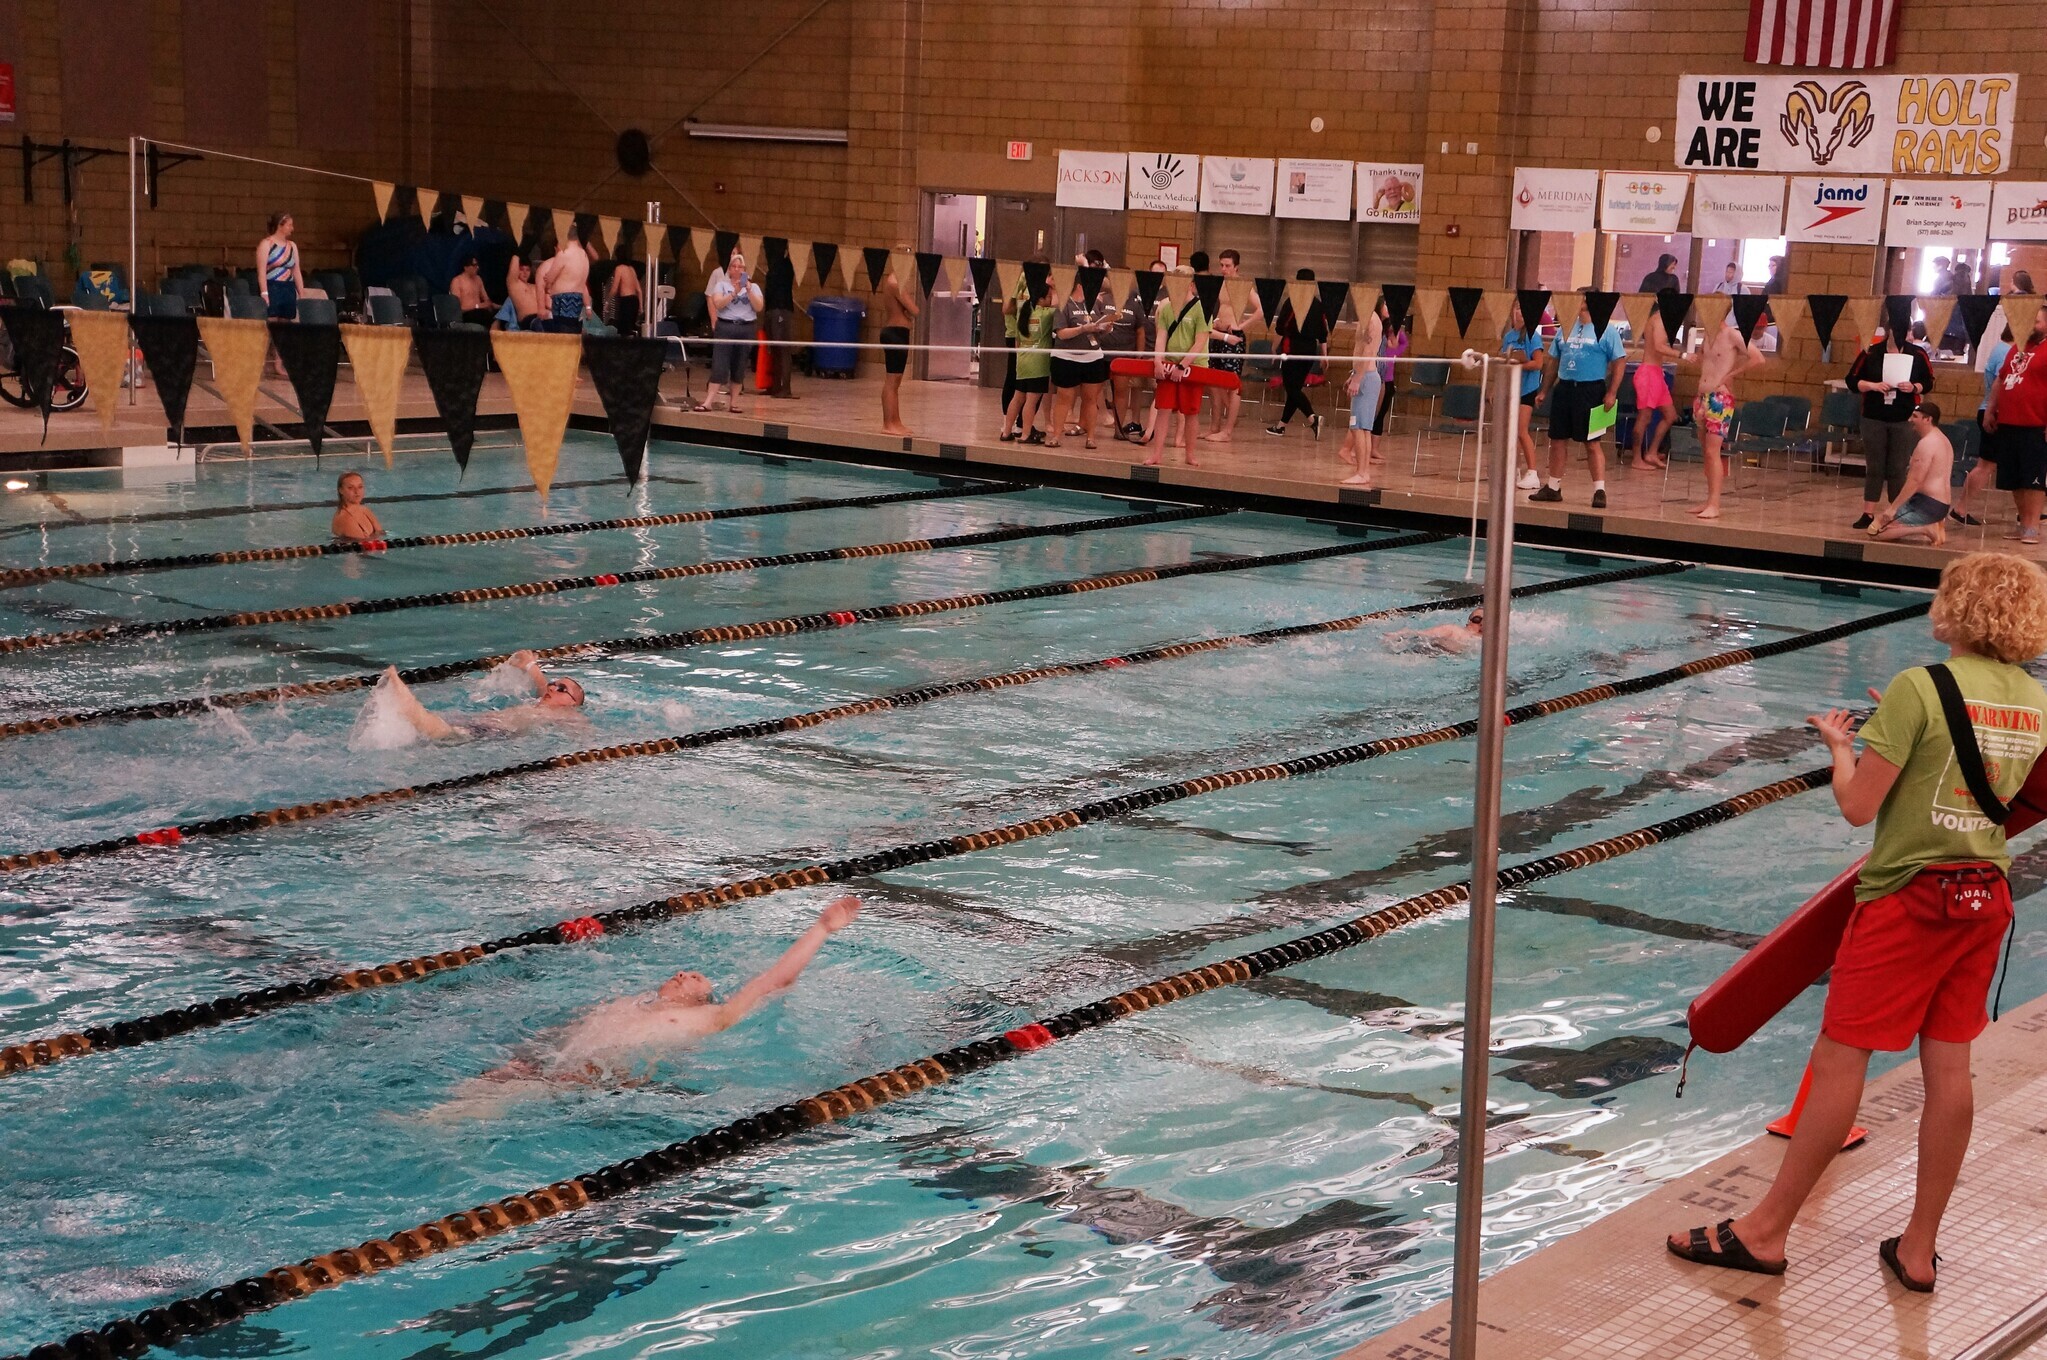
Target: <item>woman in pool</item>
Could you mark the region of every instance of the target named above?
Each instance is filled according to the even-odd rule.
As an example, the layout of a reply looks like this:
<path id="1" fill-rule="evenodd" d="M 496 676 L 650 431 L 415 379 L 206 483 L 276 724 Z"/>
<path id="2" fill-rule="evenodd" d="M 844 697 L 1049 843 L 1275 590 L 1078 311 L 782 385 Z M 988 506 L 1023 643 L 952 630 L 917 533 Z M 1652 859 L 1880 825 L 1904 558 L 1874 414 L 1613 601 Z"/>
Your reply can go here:
<path id="1" fill-rule="evenodd" d="M 1876 823 L 1873 848 L 1860 873 L 1854 911 L 1834 959 L 1822 1025 L 1810 1062 L 1812 1087 L 1774 1185 L 1748 1215 L 1670 1236 L 1668 1251 L 1696 1263 L 1771 1275 L 1785 1273 L 1787 1237 L 1803 1205 L 1843 1143 L 1857 1113 L 1872 1051 L 1903 1051 L 1918 1041 L 1925 1100 L 1920 1120 L 1916 1195 L 1907 1227 L 1879 1247 L 1882 1263 L 1908 1291 L 1930 1292 L 1936 1283 L 1936 1233 L 1963 1165 L 1974 1117 L 1969 1045 L 1987 1025 L 1986 1000 L 2012 910 L 2005 832 L 1966 787 L 1932 668 L 1912 668 L 1896 676 L 1861 733 L 1865 752 L 1855 758 L 1853 717 L 1840 708 L 1809 719 L 1832 751 L 1835 802 L 1851 826 Z M 1950 648 L 1946 666 L 1981 753 L 1989 792 L 2002 802 L 2014 799 L 2042 750 L 2047 694 L 2020 666 L 2047 650 L 2047 572 L 2017 556 L 1977 552 L 1947 565 L 1931 610 L 1933 637 Z"/>
<path id="2" fill-rule="evenodd" d="M 336 540 L 359 542 L 381 541 L 386 535 L 379 519 L 365 503 L 365 481 L 359 473 L 349 472 L 341 475 L 337 484 L 337 508 L 330 524 L 330 532 Z"/>

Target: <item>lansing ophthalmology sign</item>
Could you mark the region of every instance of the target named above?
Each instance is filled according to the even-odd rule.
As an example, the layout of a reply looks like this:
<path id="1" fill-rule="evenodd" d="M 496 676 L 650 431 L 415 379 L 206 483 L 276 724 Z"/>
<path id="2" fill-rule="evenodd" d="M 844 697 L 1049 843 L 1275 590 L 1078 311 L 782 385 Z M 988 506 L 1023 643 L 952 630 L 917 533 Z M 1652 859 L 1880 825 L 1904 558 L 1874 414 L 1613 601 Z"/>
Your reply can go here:
<path id="1" fill-rule="evenodd" d="M 2010 169 L 2017 78 L 2015 74 L 1890 75 L 1827 73 L 1804 75 L 1683 75 L 1677 87 L 1676 165 L 1690 170 L 1748 170 L 1839 175 L 1903 174 L 1947 177 L 2002 174 Z"/>

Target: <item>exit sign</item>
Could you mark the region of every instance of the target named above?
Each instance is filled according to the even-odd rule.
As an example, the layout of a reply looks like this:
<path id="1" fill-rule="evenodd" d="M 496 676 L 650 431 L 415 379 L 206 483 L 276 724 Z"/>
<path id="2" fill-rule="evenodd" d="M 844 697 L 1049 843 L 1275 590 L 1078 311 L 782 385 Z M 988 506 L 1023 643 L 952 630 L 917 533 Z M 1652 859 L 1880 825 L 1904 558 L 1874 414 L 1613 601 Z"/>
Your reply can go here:
<path id="1" fill-rule="evenodd" d="M 1007 143 L 1007 158 L 1012 161 L 1028 161 L 1032 159 L 1032 143 L 1028 141 L 1012 140 Z"/>

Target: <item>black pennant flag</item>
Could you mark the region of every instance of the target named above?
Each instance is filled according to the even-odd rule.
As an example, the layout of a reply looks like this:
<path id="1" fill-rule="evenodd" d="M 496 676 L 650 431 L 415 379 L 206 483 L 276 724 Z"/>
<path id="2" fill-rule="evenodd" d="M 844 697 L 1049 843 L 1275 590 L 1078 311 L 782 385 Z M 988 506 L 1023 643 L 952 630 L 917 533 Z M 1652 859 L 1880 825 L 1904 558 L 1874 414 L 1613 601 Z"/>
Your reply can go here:
<path id="1" fill-rule="evenodd" d="M 787 237 L 772 236 L 762 238 L 763 265 L 771 266 L 789 255 L 789 242 Z"/>
<path id="2" fill-rule="evenodd" d="M 1204 315 L 1212 320 L 1218 316 L 1220 296 L 1223 280 L 1220 275 L 1205 273 L 1194 275 L 1193 284 L 1195 292 L 1201 303 Z"/>
<path id="3" fill-rule="evenodd" d="M 1762 295 L 1742 293 L 1734 295 L 1731 300 L 1731 308 L 1744 342 L 1753 343 L 1755 330 L 1768 311 L 1768 298 Z"/>
<path id="4" fill-rule="evenodd" d="M 509 236 L 509 212 L 505 199 L 487 199 L 483 201 L 479 215 L 479 222 L 471 225 L 486 225 Z"/>
<path id="5" fill-rule="evenodd" d="M 1285 295 L 1286 285 L 1283 279 L 1259 277 L 1254 280 L 1254 289 L 1268 326 L 1272 325 L 1277 321 L 1279 311 Z"/>
<path id="6" fill-rule="evenodd" d="M 1909 342 L 1911 334 L 1912 314 L 1916 299 L 1910 295 L 1887 295 L 1884 304 L 1884 315 L 1886 327 L 1890 334 L 1901 346 Z"/>
<path id="7" fill-rule="evenodd" d="M 1610 323 L 1613 313 L 1619 302 L 1620 295 L 1616 292 L 1585 290 L 1583 303 L 1590 314 L 1596 334 L 1603 334 Z"/>
<path id="8" fill-rule="evenodd" d="M 1814 294 L 1806 296 L 1811 322 L 1818 341 L 1824 347 L 1830 345 L 1833 333 L 1849 299 L 1845 294 Z"/>
<path id="9" fill-rule="evenodd" d="M 14 364 L 23 393 L 42 416 L 45 440 L 54 392 L 54 386 L 61 362 L 65 336 L 65 326 L 62 313 L 39 306 L 17 305 L 0 310 L 0 316 L 14 354 Z M 96 400 L 112 401 L 112 394 L 102 393 Z"/>
<path id="10" fill-rule="evenodd" d="M 993 257 L 970 257 L 968 262 L 970 274 L 977 299 L 984 299 L 988 298 L 995 279 L 997 260 Z"/>
<path id="11" fill-rule="evenodd" d="M 1350 284 L 1344 281 L 1319 281 L 1317 287 L 1326 322 L 1332 327 L 1337 324 L 1349 296 Z"/>
<path id="12" fill-rule="evenodd" d="M 690 242 L 690 234 L 687 228 L 679 226 L 668 226 L 667 231 L 667 241 L 669 254 L 675 263 L 678 284 L 685 261 L 693 258 L 688 249 Z"/>
<path id="13" fill-rule="evenodd" d="M 813 262 L 820 287 L 827 286 L 838 262 L 839 247 L 836 243 L 819 241 L 813 243 Z"/>
<path id="14" fill-rule="evenodd" d="M 1481 303 L 1484 290 L 1476 287 L 1456 286 L 1448 289 L 1452 310 L 1458 326 L 1460 338 L 1465 337 Z"/>
<path id="15" fill-rule="evenodd" d="M 1964 294 L 1957 298 L 1957 309 L 1961 312 L 1969 341 L 1972 345 L 1983 343 L 1986 327 L 1991 323 L 1991 317 L 1999 311 L 2000 297 L 1986 294 Z"/>
<path id="16" fill-rule="evenodd" d="M 1050 264 L 1042 261 L 1027 261 L 1022 264 L 1022 271 L 1027 284 L 1028 299 L 1035 303 L 1050 280 Z"/>
<path id="17" fill-rule="evenodd" d="M 538 205 L 531 205 L 528 211 L 519 243 L 520 254 L 530 254 L 538 249 L 551 222 L 551 211 Z"/>
<path id="18" fill-rule="evenodd" d="M 615 259 L 622 261 L 632 260 L 636 255 L 644 227 L 643 223 L 637 219 L 623 219 L 615 243 Z"/>
<path id="19" fill-rule="evenodd" d="M 489 333 L 478 328 L 416 329 L 413 339 L 438 412 L 444 424 L 458 465 L 465 472 L 474 441 L 477 403 L 487 370 L 490 352 Z"/>
<path id="20" fill-rule="evenodd" d="M 1382 295 L 1387 304 L 1389 320 L 1384 324 L 1388 333 L 1396 332 L 1406 326 L 1416 289 L 1413 285 L 1401 284 L 1382 284 Z"/>
<path id="21" fill-rule="evenodd" d="M 1515 294 L 1522 318 L 1522 331 L 1531 335 L 1541 324 L 1552 297 L 1550 290 L 1536 289 L 1518 289 Z"/>
<path id="22" fill-rule="evenodd" d="M 1161 272 L 1147 269 L 1135 275 L 1135 285 L 1141 302 L 1147 313 L 1154 306 L 1165 277 Z M 1027 278 L 1034 265 L 1027 262 L 1024 266 Z M 1043 271 L 1045 276 L 1049 276 L 1049 266 L 1039 265 L 1037 268 Z"/>
<path id="23" fill-rule="evenodd" d="M 668 345 L 664 339 L 621 337 L 584 336 L 585 359 L 614 436 L 629 484 L 640 480 L 651 423 L 652 410 L 659 396 L 659 383 Z"/>
<path id="24" fill-rule="evenodd" d="M 1105 283 L 1107 271 L 1104 266 L 1082 266 L 1077 269 L 1075 277 L 1084 299 L 1091 306 L 1100 294 Z"/>
<path id="25" fill-rule="evenodd" d="M 866 247 L 862 250 L 864 269 L 870 283 L 871 291 L 878 290 L 888 267 L 890 252 L 884 247 Z"/>
<path id="26" fill-rule="evenodd" d="M 309 325 L 296 322 L 270 321 L 269 326 L 272 341 L 299 401 L 301 417 L 316 460 L 321 452 L 326 420 L 331 407 L 343 343 L 338 325 Z"/>
<path id="27" fill-rule="evenodd" d="M 200 341 L 196 319 L 192 317 L 148 316 L 131 316 L 130 325 L 163 405 L 173 444 L 182 444 L 187 402 L 194 377 Z"/>
<path id="28" fill-rule="evenodd" d="M 714 233 L 711 259 L 707 267 L 712 270 L 723 270 L 728 268 L 732 252 L 737 248 L 740 238 L 739 233 L 730 231 L 718 231 Z M 748 262 L 750 269 L 753 262 Z"/>
<path id="29" fill-rule="evenodd" d="M 923 295 L 928 298 L 936 283 L 944 257 L 940 253 L 919 251 L 915 257 L 919 281 Z"/>
<path id="30" fill-rule="evenodd" d="M 1680 343 L 1683 326 L 1693 307 L 1695 296 L 1690 293 L 1682 293 L 1667 288 L 1657 294 L 1656 309 L 1670 343 L 1675 346 Z"/>

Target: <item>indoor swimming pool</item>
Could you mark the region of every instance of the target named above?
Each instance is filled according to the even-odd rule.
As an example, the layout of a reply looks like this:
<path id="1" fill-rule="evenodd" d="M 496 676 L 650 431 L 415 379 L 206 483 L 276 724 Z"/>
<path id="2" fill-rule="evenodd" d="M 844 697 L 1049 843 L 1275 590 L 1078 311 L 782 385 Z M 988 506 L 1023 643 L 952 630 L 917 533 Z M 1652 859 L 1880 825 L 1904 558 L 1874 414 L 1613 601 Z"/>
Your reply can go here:
<path id="1" fill-rule="evenodd" d="M 337 474 L 363 471 L 388 550 L 62 576 L 0 588 L 1 858 L 64 850 L 0 875 L 0 1047 L 539 929 L 701 889 L 1034 820 L 1136 791 L 1459 723 L 1474 716 L 1478 663 L 1387 637 L 1463 617 L 1433 611 L 1207 650 L 1180 645 L 1476 594 L 1463 539 L 662 443 L 629 489 L 607 435 L 571 434 L 544 512 L 514 448 L 479 449 L 462 481 L 448 456 L 233 459 L 177 468 L 40 474 L 0 499 L 0 571 L 324 543 Z M 754 894 L 588 938 L 532 940 L 430 975 L 0 1074 L 0 1353 L 20 1352 L 286 1264 L 578 1175 L 883 1070 L 1460 881 L 1468 871 L 1473 743 L 1465 738 L 1167 798 L 986 848 Z M 1448 1295 L 1465 930 L 1454 909 L 1347 950 L 1124 1018 L 741 1156 L 247 1317 L 184 1345 L 186 1355 L 365 1357 L 1327 1357 Z M 1863 846 L 1821 790 L 1502 896 L 1485 1266 L 1504 1266 L 1746 1141 L 1788 1104 L 1820 1015 L 1815 992 L 1734 1055 L 1697 1056 L 1676 1099 L 1686 1003 Z M 1826 763 L 1806 718 L 1935 655 L 1918 593 L 1520 548 L 1514 617 L 1510 693 L 1522 705 L 1898 611 L 1867 630 L 1514 723 L 1507 740 L 1502 862 L 1510 866 L 1681 815 Z M 623 1085 L 574 1085 L 476 1117 L 446 1117 L 449 1094 L 597 1004 L 697 968 L 728 994 L 845 891 L 867 903 L 794 988 L 739 1026 Z M 497 657 L 527 647 L 589 694 L 573 717 L 429 743 L 391 721 L 371 683 L 395 664 L 436 713 L 471 721 L 516 703 Z M 402 540 L 744 507 L 772 513 L 409 547 Z M 2047 990 L 2047 929 L 2022 910 L 2006 1001 Z M 2047 858 L 2022 841 L 2012 883 L 2022 899 L 2047 881 Z"/>

